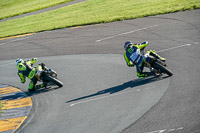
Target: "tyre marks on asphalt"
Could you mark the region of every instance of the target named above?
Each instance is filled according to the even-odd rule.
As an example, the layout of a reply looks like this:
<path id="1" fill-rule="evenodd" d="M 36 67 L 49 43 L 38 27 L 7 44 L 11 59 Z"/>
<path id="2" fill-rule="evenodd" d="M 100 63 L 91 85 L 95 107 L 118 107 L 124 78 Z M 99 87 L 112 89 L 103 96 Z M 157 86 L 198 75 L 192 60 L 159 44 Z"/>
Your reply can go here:
<path id="1" fill-rule="evenodd" d="M 0 116 L 0 132 L 5 132 L 6 130 L 6 133 L 11 132 L 13 132 L 18 129 L 25 120 L 29 114 L 33 104 L 32 101 L 31 97 L 28 97 L 25 93 L 18 89 L 14 87 L 6 85 L 1 85 L 0 83 L 0 100 L 2 104 L 2 110 Z"/>

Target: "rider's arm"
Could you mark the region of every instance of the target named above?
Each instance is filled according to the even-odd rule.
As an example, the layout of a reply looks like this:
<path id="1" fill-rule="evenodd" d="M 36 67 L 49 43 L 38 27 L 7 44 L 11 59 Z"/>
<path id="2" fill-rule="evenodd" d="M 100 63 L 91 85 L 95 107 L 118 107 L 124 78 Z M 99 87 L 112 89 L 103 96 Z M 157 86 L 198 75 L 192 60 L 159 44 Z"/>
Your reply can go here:
<path id="1" fill-rule="evenodd" d="M 37 58 L 32 58 L 31 63 L 33 64 L 37 62 L 38 61 Z"/>
<path id="2" fill-rule="evenodd" d="M 27 64 L 31 66 L 38 61 L 37 58 L 32 58 L 32 60 L 27 60 L 26 63 Z"/>
<path id="3" fill-rule="evenodd" d="M 134 66 L 134 65 L 128 58 L 126 54 L 126 53 L 125 51 L 124 56 L 125 60 L 127 64 L 129 67 Z"/>
<path id="4" fill-rule="evenodd" d="M 21 81 L 21 83 L 25 83 L 26 81 L 25 77 L 22 73 L 18 72 L 18 76 L 20 77 Z"/>
<path id="5" fill-rule="evenodd" d="M 148 45 L 148 42 L 146 41 L 140 44 L 135 44 L 134 46 L 141 50 L 141 51 L 145 49 L 144 48 Z"/>

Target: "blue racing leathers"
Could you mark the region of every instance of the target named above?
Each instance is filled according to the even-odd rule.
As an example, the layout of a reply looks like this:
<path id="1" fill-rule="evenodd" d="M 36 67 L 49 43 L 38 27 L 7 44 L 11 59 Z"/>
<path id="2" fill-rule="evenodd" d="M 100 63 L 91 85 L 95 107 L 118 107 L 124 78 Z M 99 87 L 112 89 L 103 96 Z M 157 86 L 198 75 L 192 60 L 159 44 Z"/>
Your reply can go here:
<path id="1" fill-rule="evenodd" d="M 144 55 L 141 54 L 141 51 L 145 50 L 144 49 L 148 44 L 148 42 L 146 41 L 140 44 L 136 44 L 132 45 L 129 47 L 127 49 L 124 54 L 124 57 L 128 66 L 134 66 L 134 65 L 136 66 L 137 76 L 141 78 L 143 78 L 149 76 L 149 74 L 145 72 L 143 72 L 144 66 Z"/>

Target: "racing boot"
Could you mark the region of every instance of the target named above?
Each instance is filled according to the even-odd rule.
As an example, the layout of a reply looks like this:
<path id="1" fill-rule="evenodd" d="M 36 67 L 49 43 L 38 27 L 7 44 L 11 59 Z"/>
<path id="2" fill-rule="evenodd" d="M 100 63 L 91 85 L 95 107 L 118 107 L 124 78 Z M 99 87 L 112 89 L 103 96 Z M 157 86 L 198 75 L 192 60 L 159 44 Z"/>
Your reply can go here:
<path id="1" fill-rule="evenodd" d="M 35 88 L 31 89 L 28 89 L 29 92 L 33 92 L 37 89 Z"/>
<path id="2" fill-rule="evenodd" d="M 35 88 L 38 89 L 45 87 L 47 87 L 43 84 L 39 84 L 41 85 L 36 85 Z"/>

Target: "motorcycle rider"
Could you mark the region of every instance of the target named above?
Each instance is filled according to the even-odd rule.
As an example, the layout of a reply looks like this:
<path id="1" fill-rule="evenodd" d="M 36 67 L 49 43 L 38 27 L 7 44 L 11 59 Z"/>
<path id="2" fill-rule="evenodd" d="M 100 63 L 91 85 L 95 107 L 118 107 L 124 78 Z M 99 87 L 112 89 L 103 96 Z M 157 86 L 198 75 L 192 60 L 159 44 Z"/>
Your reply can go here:
<path id="1" fill-rule="evenodd" d="M 152 72 L 143 72 L 144 66 L 144 60 L 146 59 L 147 55 L 142 55 L 141 53 L 148 44 L 148 42 L 146 41 L 142 43 L 138 44 L 139 43 L 134 44 L 130 41 L 126 41 L 124 45 L 125 53 L 124 52 L 124 57 L 128 66 L 130 67 L 134 67 L 132 66 L 136 65 L 136 68 L 137 76 L 142 79 L 149 76 L 154 75 L 154 73 Z M 151 50 L 147 51 L 147 54 L 149 54 L 155 57 L 156 58 L 160 59 L 161 61 L 165 62 L 165 60 L 167 59 L 163 58 L 157 54 L 155 50 Z"/>
<path id="2" fill-rule="evenodd" d="M 35 76 L 36 73 L 38 69 L 44 69 L 45 67 L 44 63 L 39 64 L 36 69 L 36 67 L 33 67 L 33 64 L 37 62 L 37 58 L 32 58 L 32 60 L 23 61 L 23 60 L 18 58 L 16 61 L 16 66 L 18 69 L 18 76 L 20 77 L 21 81 L 21 83 L 25 83 L 26 81 L 26 77 L 27 77 L 32 81 L 30 81 L 28 90 L 31 92 L 36 90 L 37 89 L 44 87 L 46 86 L 44 84 L 36 85 L 36 84 L 38 80 Z"/>

